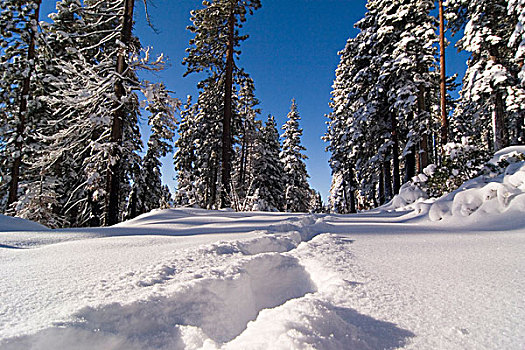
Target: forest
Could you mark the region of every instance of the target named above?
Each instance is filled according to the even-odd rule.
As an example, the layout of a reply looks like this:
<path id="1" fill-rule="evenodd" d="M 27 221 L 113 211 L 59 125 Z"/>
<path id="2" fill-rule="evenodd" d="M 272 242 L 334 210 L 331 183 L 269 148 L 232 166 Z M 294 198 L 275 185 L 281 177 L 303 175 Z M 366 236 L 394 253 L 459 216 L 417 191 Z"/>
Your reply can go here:
<path id="1" fill-rule="evenodd" d="M 332 183 L 328 205 L 323 204 L 319 193 L 310 187 L 305 164 L 306 150 L 301 142 L 300 107 L 292 100 L 286 123 L 280 128 L 272 115 L 262 119 L 254 81 L 239 64 L 242 43 L 249 38 L 242 28 L 264 3 L 259 0 L 214 0 L 197 3 L 187 30 L 192 33 L 183 62 L 187 75 L 199 75 L 198 95 L 180 102 L 162 81 L 141 80 L 140 71 L 158 72 L 166 67 L 164 55 L 154 56 L 133 32 L 136 6 L 148 7 L 147 1 L 59 0 L 49 22 L 40 20 L 41 1 L 0 0 L 0 115 L 0 213 L 32 220 L 53 228 L 113 225 L 158 208 L 185 206 L 209 209 L 231 208 L 237 211 L 264 211 L 353 213 L 385 204 L 404 190 L 416 188 L 427 196 L 436 197 L 456 189 L 461 183 L 483 172 L 503 172 L 506 165 L 487 167 L 486 163 L 495 151 L 524 142 L 525 92 L 525 2 L 521 0 L 450 0 L 446 1 L 368 0 L 365 17 L 355 24 L 360 34 L 349 39 L 341 52 L 332 92 L 330 107 L 324 139 L 331 155 Z M 457 49 L 469 53 L 467 72 L 461 82 L 445 73 L 443 48 L 449 44 L 442 33 L 453 33 Z M 161 182 L 161 158 L 174 151 L 173 166 L 177 174 L 177 189 L 170 189 Z M 139 118 L 145 117 L 152 131 L 146 144 L 141 141 Z M 460 99 L 452 99 L 450 92 L 460 90 Z"/>

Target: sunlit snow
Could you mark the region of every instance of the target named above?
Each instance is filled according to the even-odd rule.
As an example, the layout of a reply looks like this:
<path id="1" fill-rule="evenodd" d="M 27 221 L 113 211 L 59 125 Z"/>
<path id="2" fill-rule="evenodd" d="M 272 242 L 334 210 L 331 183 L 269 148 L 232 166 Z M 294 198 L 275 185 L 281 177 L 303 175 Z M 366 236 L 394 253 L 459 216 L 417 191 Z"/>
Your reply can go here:
<path id="1" fill-rule="evenodd" d="M 525 343 L 525 297 L 525 224 L 522 219 L 502 223 L 498 215 L 486 216 L 484 227 L 463 225 L 461 221 L 433 222 L 414 211 L 389 211 L 384 209 L 352 216 L 311 214 L 249 213 L 187 209 L 155 211 L 111 228 L 66 230 L 36 230 L 33 223 L 17 221 L 21 231 L 0 233 L 0 340 L 0 349 L 394 349 L 521 349 Z"/>

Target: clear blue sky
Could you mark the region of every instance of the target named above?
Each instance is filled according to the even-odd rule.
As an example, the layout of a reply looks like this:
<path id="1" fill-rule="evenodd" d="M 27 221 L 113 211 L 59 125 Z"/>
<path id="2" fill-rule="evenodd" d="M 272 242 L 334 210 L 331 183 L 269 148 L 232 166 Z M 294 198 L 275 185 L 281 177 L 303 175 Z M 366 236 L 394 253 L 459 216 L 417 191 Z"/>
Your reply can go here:
<path id="1" fill-rule="evenodd" d="M 257 96 L 261 102 L 261 119 L 272 113 L 280 126 L 284 124 L 292 97 L 296 99 L 302 119 L 303 144 L 307 149 L 308 160 L 306 161 L 312 187 L 320 191 L 326 202 L 332 176 L 328 164 L 329 154 L 325 152 L 326 145 L 320 138 L 326 132 L 325 115 L 331 111 L 328 106 L 331 88 L 339 58 L 337 52 L 344 47 L 347 39 L 358 34 L 352 25 L 365 15 L 366 0 L 262 0 L 262 7 L 253 16 L 249 16 L 242 31 L 251 37 L 241 45 L 241 58 L 239 63 L 254 79 Z M 175 96 L 185 101 L 187 94 L 197 96 L 196 84 L 203 76 L 193 75 L 183 78 L 185 67 L 181 65 L 191 34 L 185 29 L 190 23 L 190 10 L 202 7 L 200 0 L 154 0 L 150 2 L 149 11 L 153 24 L 161 32 L 157 34 L 146 25 L 142 1 L 136 1 L 135 22 L 135 32 L 144 46 L 152 46 L 157 54 L 162 52 L 169 57 L 170 66 L 156 77 L 148 77 L 149 81 L 158 80 L 165 82 L 169 89 L 175 92 Z M 164 161 L 163 180 L 174 188 L 174 175 L 171 157 Z M 450 47 L 449 66 L 464 68 L 463 58 L 453 57 L 456 51 Z M 42 18 L 54 10 L 55 1 L 43 0 Z"/>

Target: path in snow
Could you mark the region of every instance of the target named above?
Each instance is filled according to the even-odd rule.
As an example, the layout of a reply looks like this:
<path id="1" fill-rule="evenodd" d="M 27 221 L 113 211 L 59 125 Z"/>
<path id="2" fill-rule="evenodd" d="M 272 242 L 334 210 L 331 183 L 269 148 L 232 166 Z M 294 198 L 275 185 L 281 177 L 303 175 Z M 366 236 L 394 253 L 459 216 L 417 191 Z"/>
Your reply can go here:
<path id="1" fill-rule="evenodd" d="M 291 349 L 391 349 L 401 347 L 409 349 L 489 349 L 493 348 L 522 349 L 525 342 L 524 310 L 525 270 L 523 230 L 493 233 L 466 233 L 464 229 L 442 225 L 414 223 L 413 214 L 376 212 L 353 216 L 335 216 L 216 212 L 186 209 L 154 212 L 109 229 L 75 230 L 0 234 L 0 244 L 23 249 L 0 249 L 0 292 L 3 298 L 0 308 L 0 349 Z"/>

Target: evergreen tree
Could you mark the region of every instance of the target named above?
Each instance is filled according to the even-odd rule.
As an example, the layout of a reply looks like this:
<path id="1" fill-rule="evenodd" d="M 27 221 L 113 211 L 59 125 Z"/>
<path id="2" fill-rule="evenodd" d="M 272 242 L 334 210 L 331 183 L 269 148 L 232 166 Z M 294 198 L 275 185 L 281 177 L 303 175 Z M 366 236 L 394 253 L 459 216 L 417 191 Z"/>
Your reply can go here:
<path id="1" fill-rule="evenodd" d="M 360 206 L 366 206 L 370 203 L 384 203 L 400 190 L 400 153 L 404 161 L 406 181 L 418 170 L 424 168 L 429 161 L 429 133 L 431 102 L 436 91 L 432 88 L 437 80 L 432 68 L 435 64 L 433 44 L 437 41 L 434 24 L 435 20 L 430 14 L 434 2 L 424 0 L 416 1 L 400 0 L 394 1 L 372 0 L 367 3 L 368 11 L 363 19 L 355 25 L 360 31 L 356 38 L 349 39 L 344 49 L 340 52 L 341 60 L 336 72 L 336 79 L 333 85 L 330 120 L 325 140 L 329 142 L 328 149 L 332 154 L 330 162 L 334 179 L 331 191 L 330 202 L 337 207 L 331 209 L 341 212 L 356 212 L 356 188 L 360 188 L 360 196 L 365 202 Z"/>
<path id="2" fill-rule="evenodd" d="M 525 0 L 508 0 L 508 13 L 512 16 L 516 16 L 517 19 L 514 30 L 511 37 L 509 41 L 509 45 L 515 52 L 515 56 L 514 58 L 517 65 L 521 67 L 521 69 L 518 75 L 520 83 L 522 88 L 525 88 L 525 67 L 524 63 L 525 57 Z"/>
<path id="3" fill-rule="evenodd" d="M 232 161 L 232 125 L 235 124 L 234 118 L 235 114 L 233 103 L 233 96 L 234 86 L 238 84 L 239 79 L 243 80 L 247 75 L 235 65 L 235 56 L 240 54 L 237 48 L 248 37 L 239 35 L 239 29 L 246 20 L 246 14 L 258 9 L 261 5 L 259 0 L 214 0 L 212 1 L 203 1 L 204 8 L 191 12 L 193 25 L 187 28 L 196 35 L 190 42 L 190 46 L 187 50 L 188 55 L 183 61 L 188 67 L 186 74 L 204 71 L 208 73 L 207 82 L 201 85 L 208 88 L 215 87 L 213 94 L 221 97 L 214 115 L 208 115 L 214 124 L 219 119 L 222 127 L 219 142 L 220 147 L 219 152 L 214 152 L 211 166 L 216 167 L 211 175 L 216 171 L 220 171 L 220 188 L 215 183 L 215 176 L 209 177 L 208 186 L 212 185 L 208 207 L 213 206 L 218 190 L 220 191 L 220 207 L 229 206 L 231 183 Z M 208 106 L 201 107 L 209 110 Z M 214 79 L 213 84 L 209 79 Z"/>
<path id="4" fill-rule="evenodd" d="M 195 147 L 194 175 L 195 179 L 193 184 L 195 196 L 197 200 L 197 205 L 202 208 L 212 209 L 216 209 L 220 207 L 220 195 L 221 189 L 220 174 L 221 149 L 222 121 L 222 109 L 221 98 L 222 94 L 216 92 L 221 90 L 221 86 L 216 78 L 213 76 L 200 83 L 201 90 L 197 102 L 197 109 L 195 117 L 196 126 L 198 129 L 198 133 L 194 139 Z"/>
<path id="5" fill-rule="evenodd" d="M 125 19 L 129 21 L 130 4 L 123 1 L 87 0 L 82 3 L 74 0 L 63 0 L 57 4 L 57 13 L 50 15 L 54 22 L 45 26 L 43 34 L 46 38 L 45 53 L 49 66 L 42 80 L 46 82 L 45 103 L 51 115 L 51 121 L 41 130 L 42 140 L 47 146 L 39 153 L 37 163 L 39 169 L 45 169 L 44 184 L 51 184 L 56 181 L 60 185 L 53 190 L 58 202 L 56 206 L 68 224 L 74 226 L 98 226 L 102 223 L 110 224 L 115 220 L 120 220 L 127 206 L 126 202 L 136 171 L 140 166 L 140 158 L 136 152 L 142 148 L 137 120 L 139 103 L 135 91 L 142 87 L 136 75 L 138 69 L 161 69 L 162 60 L 150 61 L 147 50 L 141 50 L 138 40 L 132 36 L 127 46 L 121 44 Z M 109 199 L 109 184 L 118 177 L 118 191 L 113 193 L 113 203 Z M 114 129 L 114 119 L 118 119 L 118 130 Z M 119 66 L 124 63 L 125 71 L 119 72 Z M 122 136 L 115 142 L 120 130 Z"/>
<path id="6" fill-rule="evenodd" d="M 187 100 L 181 113 L 181 118 L 178 132 L 179 136 L 175 143 L 176 150 L 174 156 L 174 163 L 177 176 L 177 190 L 175 196 L 175 204 L 181 206 L 192 206 L 199 205 L 198 193 L 195 187 L 195 183 L 197 172 L 195 167 L 197 163 L 196 152 L 196 146 L 200 144 L 200 141 L 204 135 L 200 135 L 200 131 L 196 118 L 197 113 L 196 106 L 192 104 L 192 97 L 188 95 Z"/>
<path id="7" fill-rule="evenodd" d="M 41 1 L 1 0 L 0 5 L 0 51 L 1 55 L 0 66 L 0 104 L 2 108 L 0 126 L 0 169 L 1 182 L 0 187 L 0 209 L 4 211 L 15 203 L 19 197 L 19 185 L 24 178 L 27 167 L 28 152 L 33 148 L 34 131 L 38 122 L 34 113 L 38 103 L 32 91 L 31 86 L 34 82 L 34 74 L 37 57 L 35 53 L 37 48 L 38 34 L 38 21 Z"/>
<path id="8" fill-rule="evenodd" d="M 265 124 L 258 136 L 255 148 L 255 153 L 253 169 L 254 177 L 253 184 L 254 194 L 252 200 L 252 210 L 263 211 L 283 211 L 285 207 L 284 195 L 285 189 L 283 181 L 286 177 L 284 170 L 284 165 L 280 158 L 281 146 L 279 140 L 279 135 L 274 117 L 269 115 Z"/>
<path id="9" fill-rule="evenodd" d="M 147 146 L 149 146 L 142 161 L 139 173 L 136 177 L 130 195 L 127 213 L 127 218 L 133 218 L 139 215 L 161 207 L 165 203 L 170 202 L 168 193 L 168 198 L 166 198 L 166 192 L 161 180 L 161 157 L 165 157 L 168 153 L 174 151 L 171 142 L 174 137 L 176 129 L 176 122 L 174 114 L 179 102 L 170 96 L 163 84 L 148 84 L 144 90 L 147 101 L 147 105 L 145 109 L 149 114 L 148 123 L 151 127 L 151 132 Z"/>
<path id="10" fill-rule="evenodd" d="M 309 212 L 314 213 L 323 213 L 324 211 L 324 206 L 322 200 L 321 194 L 317 191 L 313 189 L 311 191 L 311 198 L 309 208 Z"/>
<path id="11" fill-rule="evenodd" d="M 487 150 L 498 150 L 512 143 L 522 142 L 524 133 L 523 118 L 525 106 L 525 92 L 519 83 L 520 61 L 524 57 L 519 49 L 522 40 L 519 19 L 523 14 L 518 11 L 524 7 L 515 1 L 499 0 L 479 0 L 467 2 L 458 0 L 448 0 L 448 15 L 449 23 L 454 33 L 463 30 L 463 35 L 457 44 L 460 49 L 471 53 L 463 83 L 459 106 L 455 113 L 455 118 L 466 120 L 462 131 L 464 136 L 473 136 Z"/>
<path id="12" fill-rule="evenodd" d="M 247 198 L 253 194 L 254 171 L 254 158 L 256 155 L 256 143 L 261 126 L 261 123 L 255 119 L 260 110 L 256 107 L 259 103 L 255 96 L 255 88 L 252 78 L 247 78 L 241 85 L 236 100 L 236 104 L 237 118 L 235 118 L 236 124 L 233 125 L 232 132 L 236 145 L 234 155 L 232 184 L 233 182 L 232 195 L 233 203 L 232 207 L 238 210 L 244 210 L 247 206 Z"/>
<path id="13" fill-rule="evenodd" d="M 287 116 L 287 121 L 282 128 L 284 131 L 283 136 L 283 143 L 282 150 L 280 154 L 280 158 L 284 164 L 284 168 L 285 176 L 284 180 L 285 184 L 285 211 L 290 212 L 307 212 L 309 208 L 310 198 L 310 187 L 307 180 L 308 176 L 304 161 L 308 157 L 302 152 L 306 150 L 301 144 L 302 129 L 298 126 L 300 118 L 295 100 L 292 100 L 290 111 Z"/>

